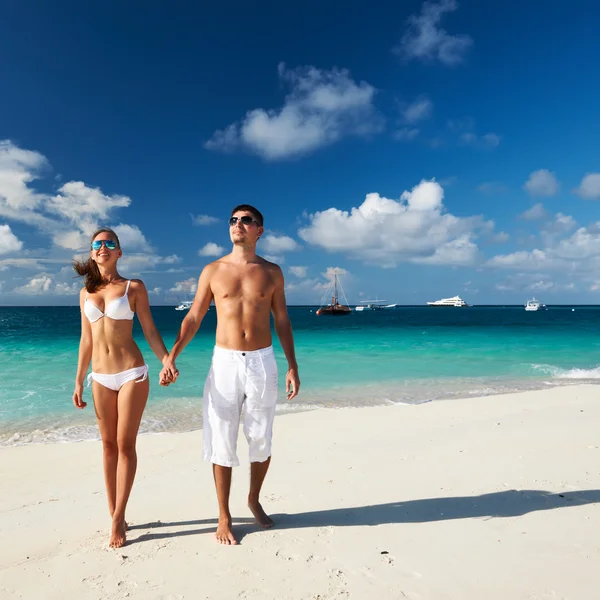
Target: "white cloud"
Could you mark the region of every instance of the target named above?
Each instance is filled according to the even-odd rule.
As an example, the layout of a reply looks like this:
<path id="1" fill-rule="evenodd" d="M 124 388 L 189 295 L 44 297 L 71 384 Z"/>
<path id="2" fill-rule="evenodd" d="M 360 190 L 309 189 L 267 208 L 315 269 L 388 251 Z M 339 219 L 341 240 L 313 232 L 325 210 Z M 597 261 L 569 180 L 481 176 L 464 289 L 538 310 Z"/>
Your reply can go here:
<path id="1" fill-rule="evenodd" d="M 48 167 L 46 159 L 37 152 L 22 149 L 16 146 L 9 140 L 0 140 L 0 206 L 12 209 L 32 210 L 38 207 L 44 199 L 44 195 L 35 193 L 27 184 L 40 177 L 42 171 Z"/>
<path id="2" fill-rule="evenodd" d="M 470 117 L 459 119 L 450 119 L 447 124 L 450 131 L 454 133 L 458 134 L 459 143 L 463 145 L 479 149 L 491 149 L 495 148 L 500 144 L 501 138 L 498 134 L 491 132 L 481 135 L 476 132 L 475 127 L 475 120 Z"/>
<path id="3" fill-rule="evenodd" d="M 433 103 L 427 96 L 420 96 L 414 101 L 402 109 L 402 121 L 409 124 L 414 124 L 420 121 L 428 119 L 431 117 L 433 110 Z"/>
<path id="4" fill-rule="evenodd" d="M 582 197 L 582 198 L 596 200 L 600 199 L 600 173 L 588 173 L 583 178 L 579 187 L 573 191 Z"/>
<path id="5" fill-rule="evenodd" d="M 5 270 L 10 267 L 20 268 L 27 269 L 39 270 L 44 268 L 42 264 L 44 262 L 60 262 L 64 264 L 64 261 L 44 261 L 43 259 L 27 258 L 10 258 L 8 259 L 0 259 L 0 270 Z"/>
<path id="6" fill-rule="evenodd" d="M 20 294 L 26 294 L 37 295 L 49 292 L 52 284 L 52 280 L 49 276 L 41 275 L 33 278 L 26 284 L 17 288 L 15 288 L 14 292 Z"/>
<path id="7" fill-rule="evenodd" d="M 415 139 L 419 135 L 420 131 L 418 128 L 403 128 L 392 133 L 393 138 L 398 141 L 411 141 Z"/>
<path id="8" fill-rule="evenodd" d="M 31 278 L 27 283 L 14 289 L 13 293 L 19 295 L 40 296 L 45 295 L 75 296 L 80 288 L 78 282 L 67 283 L 55 280 L 54 276 L 47 274 L 40 274 L 35 277 Z"/>
<path id="9" fill-rule="evenodd" d="M 471 234 L 466 234 L 458 238 L 450 241 L 437 248 L 431 256 L 417 257 L 413 258 L 413 262 L 424 264 L 437 265 L 460 266 L 460 265 L 467 266 L 472 265 L 479 261 L 481 257 L 480 252 L 477 246 L 471 239 Z"/>
<path id="10" fill-rule="evenodd" d="M 132 254 L 133 253 L 139 253 L 152 252 L 153 250 L 150 244 L 144 235 L 138 227 L 134 225 L 120 224 L 113 228 L 119 239 L 120 245 L 124 253 Z"/>
<path id="11" fill-rule="evenodd" d="M 263 257 L 266 260 L 273 263 L 280 265 L 285 263 L 285 257 L 282 255 L 264 254 Z"/>
<path id="12" fill-rule="evenodd" d="M 542 203 L 537 203 L 529 209 L 522 213 L 519 217 L 520 219 L 533 221 L 537 220 L 541 220 L 549 216 L 544 208 Z"/>
<path id="13" fill-rule="evenodd" d="M 408 26 L 398 45 L 394 48 L 394 52 L 406 60 L 416 59 L 428 62 L 433 62 L 437 60 L 446 65 L 453 66 L 463 62 L 466 53 L 472 44 L 472 39 L 466 35 L 452 35 L 439 26 L 442 16 L 446 13 L 455 11 L 459 4 L 454 0 L 441 0 L 437 3 L 431 2 L 424 2 L 420 15 L 412 15 L 408 20 Z"/>
<path id="14" fill-rule="evenodd" d="M 338 283 L 340 282 L 340 278 L 349 276 L 349 272 L 345 269 L 340 267 L 327 267 L 325 272 L 321 272 L 322 280 L 318 280 L 313 289 L 322 290 L 327 290 L 331 285 L 334 281 L 335 274 L 338 276 Z"/>
<path id="15" fill-rule="evenodd" d="M 309 216 L 310 223 L 299 231 L 300 237 L 309 243 L 323 248 L 331 252 L 341 252 L 353 258 L 385 267 L 392 267 L 402 262 L 413 262 L 437 264 L 468 264 L 480 259 L 474 240 L 480 232 L 489 233 L 493 226 L 493 222 L 487 222 L 480 216 L 462 218 L 447 213 L 443 204 L 444 189 L 435 181 L 422 181 L 410 191 L 405 191 L 398 201 L 382 197 L 376 193 L 370 193 L 359 207 L 352 208 L 349 213 L 333 207 Z"/>
<path id="16" fill-rule="evenodd" d="M 524 187 L 532 196 L 553 196 L 559 191 L 559 184 L 556 178 L 555 174 L 545 169 L 541 169 L 531 173 L 527 181 L 525 182 Z"/>
<path id="17" fill-rule="evenodd" d="M 275 110 L 256 109 L 249 111 L 243 119 L 215 132 L 204 146 L 211 150 L 229 151 L 243 149 L 259 155 L 267 160 L 276 160 L 299 156 L 334 143 L 346 136 L 365 136 L 382 131 L 383 121 L 372 104 L 376 91 L 374 87 L 365 82 L 356 83 L 345 69 L 320 70 L 310 66 L 290 70 L 282 62 L 278 68 L 280 79 L 292 88 L 282 108 Z"/>
<path id="18" fill-rule="evenodd" d="M 162 293 L 163 289 L 164 288 L 159 287 L 155 287 L 149 290 L 149 294 L 154 295 L 159 295 Z"/>
<path id="19" fill-rule="evenodd" d="M 577 224 L 573 217 L 559 212 L 555 215 L 553 220 L 551 220 L 544 224 L 544 233 L 549 234 L 564 234 L 574 229 Z"/>
<path id="20" fill-rule="evenodd" d="M 309 267 L 303 266 L 290 266 L 289 268 L 289 272 L 296 277 L 300 278 L 304 278 L 307 276 L 308 268 Z"/>
<path id="21" fill-rule="evenodd" d="M 221 256 L 225 253 L 225 248 L 213 242 L 209 242 L 202 247 L 198 252 L 198 255 L 206 257 L 214 256 L 215 257 Z"/>
<path id="22" fill-rule="evenodd" d="M 21 244 L 19 258 L 3 258 L 0 262 L 0 271 L 11 270 L 11 279 L 18 282 L 16 290 L 7 291 L 6 279 L 4 289 L 7 299 L 12 294 L 45 294 L 49 296 L 76 294 L 79 282 L 73 283 L 72 270 L 66 275 L 55 271 L 57 265 L 63 266 L 71 262 L 74 250 L 80 255 L 76 258 L 87 258 L 91 233 L 99 226 L 114 218 L 115 211 L 131 206 L 131 199 L 122 195 L 109 195 L 80 181 L 72 181 L 62 184 L 60 176 L 47 178 L 46 186 L 60 186 L 58 190 L 41 193 L 35 189 L 37 181 L 50 172 L 50 166 L 45 157 L 36 152 L 17 147 L 8 140 L 0 141 L 0 220 L 9 222 L 0 231 L 0 248 L 15 250 Z M 129 276 L 179 262 L 177 255 L 160 256 L 137 226 L 122 223 L 115 227 L 124 248 L 124 254 L 119 267 Z M 26 250 L 10 229 L 11 221 L 22 222 L 35 228 L 47 239 L 47 243 Z M 34 277 L 25 276 L 22 271 L 33 269 L 39 274 Z M 45 301 L 36 298 L 35 302 Z"/>
<path id="23" fill-rule="evenodd" d="M 520 292 L 524 294 L 529 294 L 565 291 L 573 291 L 576 287 L 573 282 L 563 281 L 557 281 L 545 273 L 517 273 L 508 277 L 503 281 L 496 284 L 495 288 L 500 291 L 507 291 Z"/>
<path id="24" fill-rule="evenodd" d="M 587 227 L 580 227 L 567 238 L 559 239 L 556 235 L 566 233 L 575 225 L 575 221 L 570 216 L 559 214 L 548 224 L 549 232 L 544 238 L 547 244 L 543 249 L 536 248 L 530 251 L 520 251 L 504 255 L 496 255 L 487 262 L 487 266 L 526 270 L 547 270 L 567 272 L 577 272 L 582 275 L 600 273 L 600 221 Z"/>
<path id="25" fill-rule="evenodd" d="M 12 252 L 16 252 L 21 250 L 23 246 L 23 242 L 17 238 L 17 237 L 12 231 L 9 225 L 0 225 L 0 254 L 7 254 Z"/>
<path id="26" fill-rule="evenodd" d="M 547 252 L 537 249 L 530 251 L 519 251 L 504 255 L 498 255 L 491 258 L 486 264 L 491 267 L 498 267 L 518 269 L 538 269 L 551 268 L 557 266 Z"/>
<path id="27" fill-rule="evenodd" d="M 288 236 L 277 236 L 273 234 L 266 234 L 261 240 L 261 248 L 266 252 L 272 254 L 280 254 L 291 251 L 295 251 L 300 248 L 299 244 L 292 238 Z"/>
<path id="28" fill-rule="evenodd" d="M 505 243 L 510 240 L 510 235 L 507 233 L 502 231 L 492 235 L 490 238 L 490 242 L 500 244 Z"/>
<path id="29" fill-rule="evenodd" d="M 503 193 L 507 191 L 507 187 L 503 184 L 499 182 L 495 182 L 491 181 L 492 182 L 485 182 L 476 187 L 478 191 L 484 194 L 498 194 Z"/>
<path id="30" fill-rule="evenodd" d="M 465 132 L 460 135 L 460 140 L 463 144 L 482 149 L 491 149 L 497 147 L 500 143 L 501 139 L 500 136 L 494 133 L 488 133 L 480 136 L 472 132 Z"/>
<path id="31" fill-rule="evenodd" d="M 126 196 L 115 195 L 111 196 L 106 195 L 98 188 L 92 188 L 80 181 L 70 181 L 59 188 L 60 193 L 50 198 L 46 204 L 46 209 L 73 221 L 102 219 L 106 219 L 112 209 L 127 207 L 131 204 L 131 199 Z"/>
<path id="32" fill-rule="evenodd" d="M 220 219 L 212 216 L 206 215 L 200 214 L 202 215 L 191 215 L 192 221 L 194 225 L 201 226 L 207 226 L 219 223 Z"/>
<path id="33" fill-rule="evenodd" d="M 197 285 L 198 281 L 195 277 L 191 277 L 185 280 L 178 282 L 168 291 L 174 293 L 195 293 L 197 290 Z"/>
<path id="34" fill-rule="evenodd" d="M 157 254 L 151 253 L 146 253 L 134 254 L 124 253 L 123 257 L 119 260 L 120 269 L 127 273 L 129 276 L 146 272 L 154 272 L 160 266 L 178 263 L 181 259 L 176 255 L 171 255 L 163 257 Z"/>

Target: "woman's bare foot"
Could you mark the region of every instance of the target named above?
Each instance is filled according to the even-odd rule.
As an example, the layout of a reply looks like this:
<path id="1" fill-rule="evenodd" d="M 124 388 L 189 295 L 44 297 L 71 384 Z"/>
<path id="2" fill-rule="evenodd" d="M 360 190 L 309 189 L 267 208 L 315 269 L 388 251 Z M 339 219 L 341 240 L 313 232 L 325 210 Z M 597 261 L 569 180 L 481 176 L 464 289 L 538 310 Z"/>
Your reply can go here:
<path id="1" fill-rule="evenodd" d="M 265 512 L 261 505 L 259 501 L 253 502 L 248 501 L 248 505 L 255 518 L 257 524 L 264 528 L 269 528 L 273 526 L 274 522 Z"/>
<path id="2" fill-rule="evenodd" d="M 217 541 L 221 544 L 228 545 L 237 545 L 237 541 L 234 536 L 232 532 L 231 525 L 231 517 L 220 517 L 219 520 L 216 532 L 216 537 Z"/>
<path id="3" fill-rule="evenodd" d="M 122 520 L 120 521 L 113 521 L 110 540 L 108 545 L 112 548 L 118 548 L 123 547 L 126 541 L 126 530 L 127 526 L 126 521 Z"/>

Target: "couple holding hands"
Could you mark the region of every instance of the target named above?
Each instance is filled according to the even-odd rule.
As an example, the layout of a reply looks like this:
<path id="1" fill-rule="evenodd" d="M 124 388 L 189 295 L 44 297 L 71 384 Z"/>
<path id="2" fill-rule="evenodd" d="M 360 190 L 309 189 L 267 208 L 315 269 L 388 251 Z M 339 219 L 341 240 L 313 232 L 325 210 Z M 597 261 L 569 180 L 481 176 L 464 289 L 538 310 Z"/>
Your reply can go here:
<path id="1" fill-rule="evenodd" d="M 80 296 L 82 330 L 73 402 L 77 408 L 84 408 L 83 384 L 91 360 L 93 370 L 88 377 L 103 446 L 104 475 L 112 524 L 109 546 L 119 548 L 126 542 L 125 511 L 137 467 L 136 438 L 149 391 L 148 368 L 132 335 L 133 316 L 136 312 L 148 343 L 163 365 L 159 378 L 161 386 L 173 384 L 179 375 L 174 361 L 196 333 L 213 300 L 217 311 L 216 343 L 203 394 L 203 456 L 212 463 L 219 509 L 216 539 L 221 544 L 236 544 L 229 507 L 232 467 L 239 465 L 236 449 L 240 420 L 243 413 L 243 429 L 248 442 L 251 471 L 248 505 L 258 524 L 266 528 L 274 524 L 259 502 L 260 491 L 270 463 L 272 431 L 277 395 L 278 373 L 272 346 L 270 314 L 288 364 L 285 380 L 287 399 L 295 398 L 300 386 L 291 325 L 287 312 L 282 271 L 278 266 L 256 255 L 256 243 L 264 231 L 262 214 L 250 204 L 233 208 L 229 224 L 232 252 L 204 268 L 199 278 L 195 299 L 181 326 L 170 354 L 152 320 L 146 288 L 141 280 L 126 280 L 117 272 L 117 263 L 122 253 L 117 235 L 109 228 L 98 229 L 92 236 L 89 260 L 74 263 L 75 272 L 86 278 Z"/>

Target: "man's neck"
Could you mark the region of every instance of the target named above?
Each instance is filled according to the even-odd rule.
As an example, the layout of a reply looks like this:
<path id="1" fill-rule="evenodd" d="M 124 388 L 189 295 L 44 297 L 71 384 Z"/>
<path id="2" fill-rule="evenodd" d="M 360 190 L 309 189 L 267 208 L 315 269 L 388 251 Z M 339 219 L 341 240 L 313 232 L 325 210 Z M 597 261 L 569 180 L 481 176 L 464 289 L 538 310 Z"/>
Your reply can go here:
<path id="1" fill-rule="evenodd" d="M 231 254 L 232 261 L 238 263 L 245 264 L 253 262 L 256 262 L 257 255 L 256 254 L 255 247 L 251 247 L 238 245 L 234 245 Z"/>

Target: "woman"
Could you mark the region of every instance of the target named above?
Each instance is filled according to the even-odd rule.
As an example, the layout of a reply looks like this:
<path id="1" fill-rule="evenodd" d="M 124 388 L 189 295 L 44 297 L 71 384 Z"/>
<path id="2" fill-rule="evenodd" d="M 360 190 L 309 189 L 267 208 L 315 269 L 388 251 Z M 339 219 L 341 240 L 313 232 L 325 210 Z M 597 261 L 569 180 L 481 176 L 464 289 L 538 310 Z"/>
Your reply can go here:
<path id="1" fill-rule="evenodd" d="M 82 329 L 73 403 L 78 408 L 82 409 L 87 405 L 83 400 L 84 379 L 91 359 L 92 369 L 88 382 L 92 381 L 92 394 L 103 446 L 104 473 L 112 524 L 109 546 L 117 549 L 125 544 L 126 536 L 125 509 L 133 483 L 137 466 L 136 439 L 141 419 L 149 393 L 148 368 L 132 335 L 134 312 L 137 315 L 148 343 L 163 365 L 172 381 L 177 378 L 178 373 L 155 326 L 151 315 L 146 288 L 141 280 L 127 280 L 118 273 L 117 263 L 122 254 L 117 234 L 108 228 L 100 228 L 92 236 L 90 256 L 87 261 L 74 262 L 73 266 L 78 275 L 85 276 L 85 285 L 80 293 L 81 323 Z"/>

